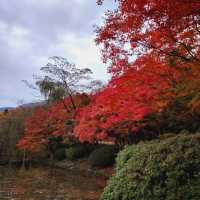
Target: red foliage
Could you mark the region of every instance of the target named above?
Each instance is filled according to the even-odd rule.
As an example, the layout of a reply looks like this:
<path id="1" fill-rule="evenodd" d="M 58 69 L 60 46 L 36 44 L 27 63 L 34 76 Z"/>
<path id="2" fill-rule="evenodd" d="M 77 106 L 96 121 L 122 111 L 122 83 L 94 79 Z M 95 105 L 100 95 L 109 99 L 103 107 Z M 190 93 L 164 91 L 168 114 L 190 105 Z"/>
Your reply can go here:
<path id="1" fill-rule="evenodd" d="M 44 108 L 40 107 L 35 110 L 35 112 L 27 119 L 26 123 L 25 136 L 21 139 L 17 145 L 17 147 L 24 149 L 29 149 L 33 151 L 38 149 L 39 148 L 37 147 L 46 142 L 47 137 L 49 133 L 48 129 L 47 131 L 48 123 L 47 116 L 47 112 Z"/>
<path id="2" fill-rule="evenodd" d="M 191 64 L 199 66 L 200 62 L 199 56 L 200 50 L 200 2 L 195 0 L 118 0 L 118 8 L 114 12 L 109 11 L 106 16 L 106 20 L 104 25 L 97 29 L 97 44 L 103 45 L 102 53 L 104 62 L 110 62 L 109 72 L 113 75 L 112 79 L 106 88 L 99 93 L 93 96 L 92 103 L 88 106 L 80 110 L 77 116 L 78 124 L 75 129 L 75 134 L 82 141 L 88 141 L 93 142 L 97 140 L 104 140 L 109 138 L 109 130 L 125 122 L 132 121 L 131 126 L 125 129 L 124 134 L 136 134 L 143 125 L 143 121 L 144 117 L 154 112 L 159 112 L 169 104 L 176 96 L 176 86 L 186 80 L 194 80 Z M 102 4 L 101 0 L 97 3 Z"/>
<path id="3" fill-rule="evenodd" d="M 125 122 L 132 121 L 131 131 L 130 129 L 124 132 L 124 134 L 137 133 L 141 126 L 138 126 L 138 122 L 143 120 L 144 117 L 154 112 L 160 112 L 173 98 L 174 93 L 170 89 L 174 87 L 179 81 L 184 79 L 184 73 L 163 63 L 150 57 L 138 59 L 135 65 L 135 66 L 126 71 L 122 76 L 113 78 L 105 89 L 93 96 L 92 104 L 80 110 L 76 120 L 80 122 L 75 129 L 75 133 L 81 141 L 86 141 L 93 142 L 97 140 L 101 140 L 108 139 L 109 136 L 108 131 L 121 122 Z M 139 71 L 136 64 L 140 66 Z M 122 132 L 118 134 L 123 134 Z"/>
<path id="4" fill-rule="evenodd" d="M 82 141 L 86 141 L 93 142 L 99 140 L 104 140 L 110 137 L 116 138 L 122 135 L 137 134 L 140 129 L 145 125 L 144 117 L 155 112 L 161 112 L 176 96 L 180 96 L 180 92 L 176 87 L 186 81 L 191 83 L 189 88 L 194 89 L 184 89 L 186 95 L 193 90 L 198 91 L 199 81 L 193 81 L 200 78 L 195 75 L 200 64 L 200 2 L 197 0 L 116 0 L 118 7 L 116 10 L 107 12 L 105 24 L 101 27 L 97 29 L 97 37 L 96 42 L 103 46 L 102 53 L 104 61 L 110 63 L 109 71 L 113 76 L 106 88 L 92 96 L 92 101 L 88 106 L 80 108 L 72 112 L 70 104 L 65 101 L 52 106 L 47 110 L 41 108 L 27 121 L 27 133 L 19 145 L 28 148 L 37 146 L 45 143 L 49 135 L 66 135 L 66 130 L 65 123 L 67 119 L 74 119 L 76 113 L 77 124 L 75 128 L 75 136 Z M 115 132 L 113 137 L 110 133 L 113 127 L 121 126 L 124 122 L 127 126 L 123 127 L 123 131 Z M 199 107 L 199 103 L 193 103 L 195 109 Z M 103 3 L 103 0 L 98 0 L 99 4 Z"/>
<path id="5" fill-rule="evenodd" d="M 65 99 L 57 103 L 53 104 L 48 107 L 38 107 L 32 115 L 27 119 L 25 129 L 25 135 L 20 141 L 17 146 L 22 149 L 26 149 L 32 151 L 37 151 L 44 146 L 48 146 L 49 140 L 50 138 L 60 136 L 64 138 L 70 139 L 72 137 L 73 119 L 74 121 L 75 112 L 70 98 L 65 98 Z M 83 95 L 79 95 L 73 96 L 73 98 L 74 102 L 78 108 L 88 104 L 90 98 L 86 95 L 82 94 Z M 69 121 L 68 120 L 72 121 L 72 123 L 70 127 L 65 124 Z"/>
<path id="6" fill-rule="evenodd" d="M 118 0 L 118 9 L 112 12 L 107 12 L 105 24 L 101 27 L 97 29 L 97 37 L 96 42 L 103 45 L 103 57 L 105 61 L 110 60 L 112 61 L 110 72 L 116 75 L 127 69 L 131 60 L 134 60 L 134 55 L 138 56 L 146 54 L 153 54 L 156 56 L 172 56 L 182 60 L 183 61 L 200 61 L 196 53 L 199 51 L 200 45 L 199 37 L 200 33 L 200 2 L 196 0 L 125 0 Z"/>

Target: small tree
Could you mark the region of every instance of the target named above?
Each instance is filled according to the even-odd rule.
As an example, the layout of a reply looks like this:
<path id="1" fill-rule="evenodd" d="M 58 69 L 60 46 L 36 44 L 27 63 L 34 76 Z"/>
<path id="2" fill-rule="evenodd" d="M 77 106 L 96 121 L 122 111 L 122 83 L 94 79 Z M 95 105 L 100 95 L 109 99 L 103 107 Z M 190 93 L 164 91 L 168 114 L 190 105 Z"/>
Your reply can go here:
<path id="1" fill-rule="evenodd" d="M 72 103 L 70 97 L 67 97 L 62 101 L 52 104 L 47 107 L 40 107 L 36 108 L 32 115 L 26 120 L 25 129 L 25 133 L 23 137 L 17 145 L 19 149 L 26 150 L 32 152 L 41 152 L 44 150 L 49 156 L 53 160 L 56 150 L 65 143 L 66 144 L 70 144 L 76 142 L 72 134 L 74 126 L 74 117 L 75 111 Z M 73 96 L 74 102 L 78 109 L 88 104 L 90 100 L 88 96 L 84 94 Z M 65 105 L 67 105 L 67 111 L 65 106 Z"/>
<path id="2" fill-rule="evenodd" d="M 73 97 L 73 95 L 84 90 L 88 88 L 87 84 L 86 84 L 89 79 L 90 81 L 92 72 L 90 69 L 86 68 L 81 69 L 77 68 L 75 64 L 69 63 L 66 58 L 55 56 L 49 58 L 49 61 L 46 66 L 42 67 L 41 70 L 44 74 L 44 76 L 42 77 L 38 77 L 37 79 L 36 85 L 39 86 L 40 91 L 45 97 L 49 102 L 53 102 L 64 99 L 64 97 L 69 97 L 73 106 L 74 110 L 76 107 Z"/>
<path id="3" fill-rule="evenodd" d="M 0 159 L 10 161 L 15 160 L 22 159 L 23 155 L 16 149 L 16 145 L 21 138 L 23 137 L 25 130 L 25 122 L 27 117 L 31 115 L 32 111 L 32 109 L 28 108 L 19 108 L 0 113 Z"/>

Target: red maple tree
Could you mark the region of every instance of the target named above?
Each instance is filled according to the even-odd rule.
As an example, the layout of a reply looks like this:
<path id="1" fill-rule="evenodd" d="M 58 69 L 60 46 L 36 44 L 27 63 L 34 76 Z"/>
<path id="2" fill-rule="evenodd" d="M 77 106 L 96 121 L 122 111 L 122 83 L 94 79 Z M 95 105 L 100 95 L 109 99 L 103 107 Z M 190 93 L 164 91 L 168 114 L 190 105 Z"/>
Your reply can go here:
<path id="1" fill-rule="evenodd" d="M 77 116 L 78 124 L 75 129 L 75 134 L 82 141 L 88 141 L 93 142 L 97 140 L 104 140 L 110 138 L 118 139 L 124 136 L 137 134 L 141 128 L 145 125 L 143 121 L 146 116 L 156 112 L 160 112 L 182 92 L 179 91 L 177 95 L 177 87 L 185 81 L 193 81 L 199 79 L 193 75 L 195 74 L 193 67 L 198 68 L 200 64 L 200 60 L 199 56 L 200 52 L 200 2 L 195 0 L 168 0 L 117 0 L 118 8 L 113 11 L 109 11 L 106 16 L 105 24 L 101 27 L 97 29 L 97 36 L 96 43 L 103 45 L 102 52 L 104 62 L 110 62 L 109 71 L 112 75 L 112 79 L 106 88 L 102 91 L 93 96 L 92 104 L 80 110 Z M 117 126 L 121 126 L 120 131 L 117 131 Z M 102 1 L 97 2 L 102 3 Z"/>
<path id="2" fill-rule="evenodd" d="M 117 0 L 118 8 L 113 11 L 109 11 L 106 16 L 105 24 L 97 29 L 97 36 L 96 43 L 104 46 L 102 50 L 104 61 L 110 60 L 111 62 L 110 72 L 116 75 L 129 68 L 130 63 L 133 63 L 135 59 L 146 54 L 150 54 L 156 57 L 172 58 L 176 58 L 176 62 L 180 61 L 185 62 L 200 62 L 199 56 L 200 40 L 199 42 L 200 28 L 200 2 L 196 0 L 125 0 Z"/>
<path id="3" fill-rule="evenodd" d="M 78 94 L 73 96 L 73 103 L 71 102 L 71 98 L 67 97 L 63 100 L 45 107 L 38 107 L 28 119 L 27 119 L 25 127 L 25 134 L 23 138 L 19 142 L 17 146 L 21 149 L 26 149 L 33 152 L 38 151 L 45 147 L 48 152 L 49 150 L 51 154 L 54 149 L 52 149 L 52 140 L 61 137 L 65 140 L 73 140 L 73 135 L 74 119 L 76 111 L 74 108 L 74 103 L 78 109 L 83 106 L 88 104 L 90 100 L 88 96 L 84 94 Z"/>

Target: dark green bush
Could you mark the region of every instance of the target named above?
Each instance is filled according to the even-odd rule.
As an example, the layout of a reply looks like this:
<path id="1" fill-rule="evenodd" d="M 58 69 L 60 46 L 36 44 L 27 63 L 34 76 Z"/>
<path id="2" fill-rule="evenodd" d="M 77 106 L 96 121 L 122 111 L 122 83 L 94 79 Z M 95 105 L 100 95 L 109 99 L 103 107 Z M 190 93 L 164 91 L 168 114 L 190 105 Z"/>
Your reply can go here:
<path id="1" fill-rule="evenodd" d="M 81 145 L 81 144 L 79 145 L 75 145 L 71 147 L 66 149 L 65 151 L 66 157 L 67 158 L 71 160 L 73 160 L 81 158 L 87 155 L 88 154 L 87 149 L 85 145 Z"/>
<path id="2" fill-rule="evenodd" d="M 96 148 L 91 154 L 89 158 L 89 163 L 90 161 L 91 166 L 96 167 L 106 167 L 114 164 L 115 159 L 117 152 L 117 148 L 115 146 L 111 145 L 104 145 L 100 147 L 97 146 L 97 150 Z"/>
<path id="3" fill-rule="evenodd" d="M 54 159 L 60 161 L 65 159 L 66 157 L 65 153 L 65 149 L 64 148 L 60 148 L 56 150 L 54 154 Z"/>
<path id="4" fill-rule="evenodd" d="M 179 134 L 186 134 L 184 135 L 189 134 L 191 133 L 188 131 L 188 130 L 184 129 L 180 131 Z"/>
<path id="5" fill-rule="evenodd" d="M 163 140 L 159 140 L 137 145 L 130 146 L 121 152 L 117 158 L 117 164 L 116 175 L 111 178 L 108 185 L 105 189 L 100 200 L 175 200 L 196 200 L 200 199 L 200 135 L 199 133 L 195 135 L 180 135 Z"/>

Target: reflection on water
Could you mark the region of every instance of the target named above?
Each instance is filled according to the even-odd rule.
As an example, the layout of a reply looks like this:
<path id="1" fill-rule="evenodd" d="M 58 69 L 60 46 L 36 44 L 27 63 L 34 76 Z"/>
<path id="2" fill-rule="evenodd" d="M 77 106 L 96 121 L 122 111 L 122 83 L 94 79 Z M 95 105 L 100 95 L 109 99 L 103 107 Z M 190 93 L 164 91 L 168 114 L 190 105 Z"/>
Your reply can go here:
<path id="1" fill-rule="evenodd" d="M 58 170 L 58 169 L 53 171 L 45 168 L 39 168 L 27 170 L 18 170 L 10 169 L 3 167 L 5 168 L 0 168 L 0 200 L 94 200 L 99 199 L 100 194 L 102 191 L 105 180 L 101 180 L 100 178 L 93 175 L 87 174 L 77 174 L 77 172 Z"/>

